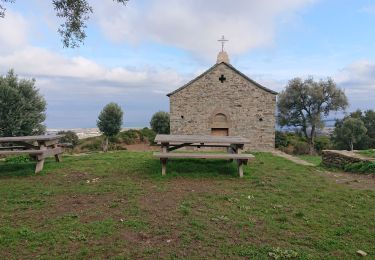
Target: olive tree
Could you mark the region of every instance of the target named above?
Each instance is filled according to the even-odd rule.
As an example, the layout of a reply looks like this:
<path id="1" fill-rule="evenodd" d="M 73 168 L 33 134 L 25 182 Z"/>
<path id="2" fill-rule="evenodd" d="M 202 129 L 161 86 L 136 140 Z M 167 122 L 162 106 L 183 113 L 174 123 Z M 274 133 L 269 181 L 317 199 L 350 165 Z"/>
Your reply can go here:
<path id="1" fill-rule="evenodd" d="M 361 141 L 366 135 L 367 129 L 361 119 L 357 118 L 347 117 L 349 118 L 345 118 L 342 122 L 337 124 L 333 133 L 333 140 L 344 143 L 350 151 L 353 151 L 354 145 Z"/>
<path id="2" fill-rule="evenodd" d="M 104 134 L 105 138 L 105 140 L 103 146 L 103 150 L 104 152 L 108 151 L 108 148 L 109 138 L 114 136 L 118 134 L 120 132 L 123 122 L 123 112 L 121 108 L 118 104 L 114 103 L 108 103 L 103 109 L 100 113 L 98 118 L 97 125 L 100 131 Z"/>
<path id="3" fill-rule="evenodd" d="M 66 131 L 60 131 L 56 134 L 61 135 L 63 135 L 59 140 L 60 143 L 70 143 L 72 147 L 74 147 L 78 145 L 79 141 L 78 135 L 74 132 L 70 130 Z"/>
<path id="4" fill-rule="evenodd" d="M 56 16 L 64 20 L 57 32 L 61 35 L 64 48 L 65 47 L 72 47 L 70 48 L 79 47 L 83 43 L 86 36 L 85 30 L 87 26 L 87 22 L 93 12 L 93 8 L 92 7 L 87 0 L 51 0 L 56 13 Z M 17 0 L 0 0 L 0 16 L 2 19 L 5 15 L 5 7 L 4 3 L 13 3 Z M 129 0 L 112 0 L 115 2 L 125 5 Z"/>
<path id="5" fill-rule="evenodd" d="M 316 81 L 311 77 L 303 81 L 301 78 L 295 78 L 290 80 L 285 90 L 280 93 L 278 97 L 277 107 L 278 109 L 278 123 L 282 126 L 291 126 L 300 128 L 301 131 L 308 141 L 310 154 L 314 154 L 314 143 L 317 129 L 325 127 L 324 126 L 323 118 L 327 117 L 331 111 L 345 110 L 348 105 L 348 101 L 344 92 L 336 86 L 335 82 L 330 78 L 324 80 Z"/>
<path id="6" fill-rule="evenodd" d="M 0 76 L 0 136 L 20 136 L 40 134 L 44 133 L 45 129 L 43 123 L 46 117 L 45 110 L 46 112 L 46 101 L 35 86 L 35 79 L 19 79 L 12 69 L 10 70 L 6 76 Z"/>
<path id="7" fill-rule="evenodd" d="M 154 114 L 151 119 L 150 124 L 153 131 L 158 134 L 169 134 L 170 132 L 170 116 L 168 112 L 160 111 Z"/>

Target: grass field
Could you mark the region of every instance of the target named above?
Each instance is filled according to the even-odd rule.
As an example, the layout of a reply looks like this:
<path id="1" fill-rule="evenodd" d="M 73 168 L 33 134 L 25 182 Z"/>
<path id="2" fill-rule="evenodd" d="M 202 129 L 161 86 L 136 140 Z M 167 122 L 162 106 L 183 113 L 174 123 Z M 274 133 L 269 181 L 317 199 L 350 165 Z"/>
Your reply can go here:
<path id="1" fill-rule="evenodd" d="M 320 155 L 299 155 L 298 157 L 301 159 L 311 163 L 316 166 L 320 165 L 322 161 L 322 159 Z"/>
<path id="2" fill-rule="evenodd" d="M 375 158 L 375 149 L 371 149 L 369 150 L 363 150 L 357 152 L 360 154 L 371 158 Z"/>
<path id="3" fill-rule="evenodd" d="M 45 259 L 73 258 L 78 259 L 133 259 L 137 258 L 152 259 L 162 258 L 171 259 L 267 259 L 271 258 L 280 259 L 292 258 L 305 259 L 356 258 L 356 250 L 363 250 L 369 254 L 369 258 L 375 258 L 375 190 L 350 189 L 344 185 L 337 184 L 313 167 L 301 166 L 266 153 L 256 154 L 256 160 L 245 168 L 245 176 L 242 180 L 237 177 L 235 164 L 224 161 L 198 160 L 177 160 L 168 162 L 168 175 L 162 178 L 159 161 L 153 158 L 151 153 L 123 152 L 65 157 L 63 163 L 58 164 L 51 160 L 47 161 L 43 172 L 38 175 L 33 175 L 34 163 L 12 164 L 0 163 L 0 258 Z"/>

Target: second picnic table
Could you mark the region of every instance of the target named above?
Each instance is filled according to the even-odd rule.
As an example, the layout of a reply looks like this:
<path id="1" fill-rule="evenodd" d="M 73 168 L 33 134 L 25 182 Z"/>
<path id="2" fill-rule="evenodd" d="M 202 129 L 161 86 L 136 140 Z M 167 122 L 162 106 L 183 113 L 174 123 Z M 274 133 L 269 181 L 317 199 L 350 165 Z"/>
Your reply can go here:
<path id="1" fill-rule="evenodd" d="M 250 154 L 240 154 L 245 145 L 251 142 L 246 138 L 235 136 L 222 136 L 200 135 L 164 135 L 160 134 L 155 137 L 155 143 L 161 146 L 161 152 L 154 153 L 154 157 L 160 158 L 162 165 L 162 175 L 166 175 L 166 164 L 168 159 L 173 158 L 193 158 L 216 159 L 222 159 L 237 160 L 239 176 L 243 178 L 243 164 L 246 164 L 251 159 L 255 157 Z M 178 153 L 170 153 L 170 152 L 184 147 L 195 147 L 199 148 L 204 147 L 210 147 L 227 148 L 228 153 Z"/>
<path id="2" fill-rule="evenodd" d="M 45 157 L 55 156 L 56 161 L 60 162 L 61 160 L 60 154 L 63 153 L 63 149 L 60 147 L 58 147 L 58 140 L 64 135 L 40 135 L 38 136 L 30 136 L 8 137 L 0 137 L 0 155 L 12 155 L 27 154 L 35 158 L 37 162 L 35 170 L 35 174 L 39 172 L 43 169 Z"/>

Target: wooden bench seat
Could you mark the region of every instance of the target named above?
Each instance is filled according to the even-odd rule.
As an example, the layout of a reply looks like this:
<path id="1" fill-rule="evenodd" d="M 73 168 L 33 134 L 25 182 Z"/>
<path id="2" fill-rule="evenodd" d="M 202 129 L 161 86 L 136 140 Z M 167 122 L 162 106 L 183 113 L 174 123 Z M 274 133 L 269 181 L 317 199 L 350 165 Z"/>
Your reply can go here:
<path id="1" fill-rule="evenodd" d="M 192 158 L 213 159 L 233 159 L 248 160 L 254 158 L 254 156 L 250 154 L 232 154 L 224 153 L 220 154 L 216 153 L 169 153 L 155 152 L 154 155 L 155 157 L 160 158 Z"/>
<path id="2" fill-rule="evenodd" d="M 0 155 L 14 155 L 27 154 L 35 158 L 37 162 L 35 173 L 36 173 L 40 172 L 43 168 L 44 163 L 44 159 L 48 157 L 55 156 L 56 161 L 61 161 L 60 154 L 63 153 L 63 148 L 55 146 L 54 148 L 47 149 L 47 148 L 40 150 L 25 150 L 5 151 L 0 151 Z"/>
<path id="3" fill-rule="evenodd" d="M 14 150 L 12 151 L 0 151 L 0 155 L 14 155 L 23 154 L 38 155 L 43 154 L 44 151 L 42 150 Z"/>
<path id="4" fill-rule="evenodd" d="M 155 154 L 154 152 L 154 157 L 160 158 L 162 165 L 162 175 L 166 175 L 166 163 L 168 159 L 175 158 L 190 158 L 211 159 L 225 159 L 236 160 L 238 164 L 238 170 L 240 177 L 243 177 L 243 164 L 247 164 L 248 161 L 254 158 L 254 156 L 250 154 L 228 154 L 222 153 L 224 154 L 214 153 L 170 153 L 156 152 Z"/>

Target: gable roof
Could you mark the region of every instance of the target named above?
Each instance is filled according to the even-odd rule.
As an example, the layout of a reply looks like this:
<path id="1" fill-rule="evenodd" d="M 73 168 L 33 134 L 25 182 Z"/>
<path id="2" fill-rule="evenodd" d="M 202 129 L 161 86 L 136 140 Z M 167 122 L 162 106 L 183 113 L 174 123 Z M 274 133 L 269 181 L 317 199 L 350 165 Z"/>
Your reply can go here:
<path id="1" fill-rule="evenodd" d="M 278 93 L 274 91 L 263 86 L 255 81 L 251 79 L 247 76 L 241 72 L 231 65 L 225 62 L 221 62 L 216 64 L 200 75 L 194 79 L 190 81 L 186 84 L 179 88 L 173 91 L 166 95 L 169 97 L 174 94 L 187 87 L 196 81 L 212 71 L 217 67 L 222 64 L 226 65 L 228 67 L 251 83 L 263 90 L 275 95 L 279 94 Z"/>

